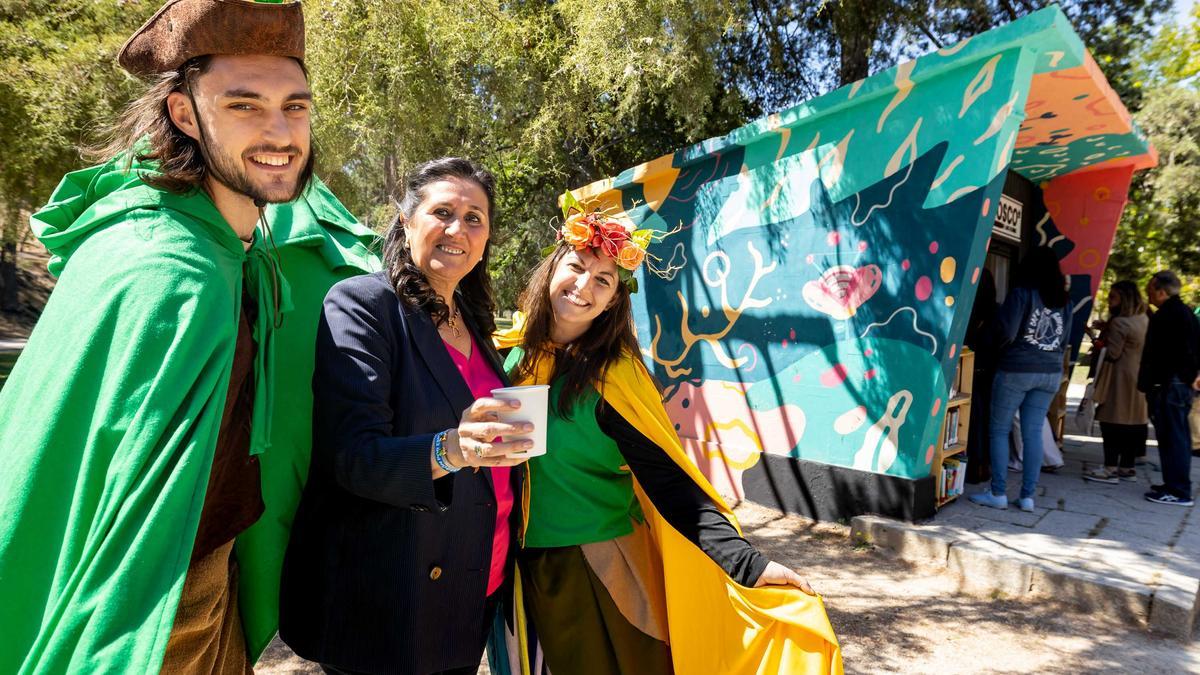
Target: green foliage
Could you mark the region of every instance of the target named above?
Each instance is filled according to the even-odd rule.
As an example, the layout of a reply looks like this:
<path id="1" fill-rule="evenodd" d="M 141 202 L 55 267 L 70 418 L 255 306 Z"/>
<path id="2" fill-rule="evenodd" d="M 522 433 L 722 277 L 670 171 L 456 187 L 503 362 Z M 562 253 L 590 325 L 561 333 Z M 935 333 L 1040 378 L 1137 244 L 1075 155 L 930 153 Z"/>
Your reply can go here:
<path id="1" fill-rule="evenodd" d="M 481 162 L 497 175 L 499 202 L 491 267 L 502 307 L 511 307 L 539 250 L 552 240 L 557 194 L 739 124 L 742 116 L 722 116 L 738 102 L 720 91 L 713 50 L 731 20 L 733 7 L 722 0 L 621 0 L 599 3 L 588 0 L 564 0 L 557 3 L 433 0 L 427 2 L 383 0 L 311 0 L 305 4 L 310 27 L 308 61 L 320 107 L 316 124 L 321 170 L 351 209 L 379 228 L 389 219 L 404 171 L 413 164 L 442 155 L 464 155 Z"/>
<path id="2" fill-rule="evenodd" d="M 1136 72 L 1149 85 L 1180 83 L 1200 75 L 1200 4 L 1193 6 L 1186 23 L 1166 23 L 1155 38 L 1144 51 Z"/>
<path id="3" fill-rule="evenodd" d="M 721 68 L 732 88 L 746 93 L 756 114 L 788 107 L 912 58 L 1017 19 L 1051 4 L 1060 5 L 1112 84 L 1131 108 L 1136 108 L 1141 89 L 1132 66 L 1141 47 L 1151 39 L 1156 22 L 1171 8 L 1172 0 L 1063 0 L 1054 4 L 1045 0 L 746 0 L 737 31 L 727 36 Z"/>
<path id="4" fill-rule="evenodd" d="M 726 132 L 766 112 L 799 103 L 854 79 L 1044 7 L 1044 0 L 921 0 L 914 2 L 851 0 L 514 0 L 304 0 L 308 27 L 308 64 L 317 101 L 315 128 L 320 173 L 354 213 L 376 228 L 387 226 L 405 169 L 439 155 L 466 155 L 486 165 L 498 178 L 498 200 L 491 266 L 502 308 L 511 308 L 542 248 L 552 242 L 559 193 L 700 140 Z M 44 201 L 63 174 L 81 166 L 79 151 L 142 87 L 114 65 L 120 44 L 160 5 L 160 0 L 0 0 L 0 243 L 26 236 L 23 214 Z M 1195 93 L 1198 24 L 1164 28 L 1153 42 L 1150 31 L 1171 0 L 1067 0 L 1061 4 L 1116 88 L 1134 108 L 1148 91 L 1142 122 L 1165 157 L 1162 169 L 1137 180 L 1113 260 L 1122 272 L 1152 265 L 1156 256 L 1186 270 L 1195 268 L 1195 243 L 1186 234 L 1196 224 Z M 1169 94 L 1166 84 L 1185 89 Z"/>
<path id="5" fill-rule="evenodd" d="M 22 214 L 40 205 L 65 173 L 80 168 L 79 149 L 100 126 L 112 121 L 126 101 L 139 89 L 139 85 L 116 67 L 114 58 L 126 38 L 157 9 L 156 3 L 79 0 L 0 0 L 0 147 L 4 148 L 0 169 L 0 241 L 10 243 L 23 237 L 27 229 Z"/>
<path id="6" fill-rule="evenodd" d="M 1194 8 L 1188 24 L 1164 26 L 1156 38 L 1141 51 L 1136 69 L 1145 84 L 1143 106 L 1134 116 L 1159 152 L 1159 166 L 1135 176 L 1121 226 L 1118 230 L 1106 275 L 1109 282 L 1120 279 L 1144 280 L 1160 268 L 1172 268 L 1181 274 L 1185 282 L 1184 296 L 1192 303 L 1200 302 L 1200 190 L 1200 81 L 1196 76 L 1200 69 L 1200 8 Z"/>

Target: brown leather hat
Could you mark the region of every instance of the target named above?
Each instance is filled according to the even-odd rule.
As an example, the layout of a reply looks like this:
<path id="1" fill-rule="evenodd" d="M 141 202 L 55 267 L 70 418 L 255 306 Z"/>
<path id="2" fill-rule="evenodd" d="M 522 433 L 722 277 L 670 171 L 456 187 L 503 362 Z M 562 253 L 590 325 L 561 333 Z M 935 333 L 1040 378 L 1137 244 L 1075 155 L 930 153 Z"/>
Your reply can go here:
<path id="1" fill-rule="evenodd" d="M 118 55 L 118 63 L 133 75 L 145 78 L 164 72 L 177 69 L 192 58 L 211 54 L 240 55 L 254 54 L 283 56 L 303 59 L 305 47 L 303 15 L 300 2 L 258 2 L 251 0 L 169 0 L 163 7 L 129 38 Z"/>

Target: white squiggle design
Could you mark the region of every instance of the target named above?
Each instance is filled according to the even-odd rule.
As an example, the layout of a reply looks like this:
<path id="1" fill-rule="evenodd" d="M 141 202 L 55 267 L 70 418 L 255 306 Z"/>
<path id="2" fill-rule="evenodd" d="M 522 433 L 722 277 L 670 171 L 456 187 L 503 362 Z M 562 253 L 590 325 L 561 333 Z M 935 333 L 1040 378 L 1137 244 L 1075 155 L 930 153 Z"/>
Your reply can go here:
<path id="1" fill-rule="evenodd" d="M 974 145 L 979 145 L 1000 131 L 1012 112 L 1020 95 L 1021 91 L 1019 89 L 1014 91 L 1009 100 L 997 110 L 987 129 L 977 138 L 973 142 Z"/>
<path id="2" fill-rule="evenodd" d="M 937 177 L 931 184 L 931 189 L 937 189 L 946 181 L 954 170 L 964 159 L 965 155 L 959 155 L 952 161 L 942 174 Z"/>
<path id="3" fill-rule="evenodd" d="M 1072 315 L 1078 313 L 1085 305 L 1093 300 L 1093 296 L 1089 295 L 1080 300 L 1074 307 L 1072 310 Z"/>
<path id="4" fill-rule="evenodd" d="M 960 120 L 977 100 L 992 87 L 996 67 L 1003 56 L 998 54 L 985 64 L 968 85 L 964 92 L 962 105 L 958 116 Z"/>
<path id="5" fill-rule="evenodd" d="M 882 204 L 872 205 L 864 217 L 860 220 L 856 217 L 860 206 L 860 193 L 855 193 L 855 208 L 851 215 L 851 223 L 856 227 L 861 227 L 870 217 L 875 210 L 888 207 L 892 203 L 896 190 L 907 182 L 911 173 L 914 162 L 907 165 L 906 173 L 903 178 L 891 188 L 886 202 Z"/>
<path id="6" fill-rule="evenodd" d="M 1060 234 L 1060 235 L 1048 241 L 1048 235 L 1044 229 L 1045 224 L 1048 222 L 1050 217 L 1049 212 L 1046 212 L 1035 226 L 1035 230 L 1039 235 L 1039 246 L 1052 246 L 1059 241 L 1065 239 L 1065 235 Z"/>
<path id="7" fill-rule="evenodd" d="M 851 86 L 848 97 L 848 100 L 854 98 L 863 84 L 865 80 L 858 80 Z"/>
<path id="8" fill-rule="evenodd" d="M 887 326 L 898 314 L 904 311 L 908 311 L 912 313 L 913 317 L 913 329 L 916 333 L 929 338 L 934 343 L 930 354 L 936 354 L 937 350 L 938 342 L 936 337 L 930 333 L 922 330 L 918 326 L 918 316 L 915 308 L 909 306 L 905 306 L 894 311 L 888 319 L 882 322 L 874 322 L 868 325 L 859 336 L 860 339 L 865 338 L 872 328 Z"/>
<path id="9" fill-rule="evenodd" d="M 682 242 L 677 242 L 675 246 L 671 257 L 668 263 L 667 271 L 662 278 L 668 281 L 673 281 L 679 271 L 683 269 L 688 263 L 685 249 Z M 676 264 L 675 261 L 677 256 L 681 258 L 682 262 Z"/>
<path id="10" fill-rule="evenodd" d="M 744 359 L 749 358 L 741 356 L 744 349 L 749 348 L 751 356 L 753 354 L 753 359 L 751 365 L 747 367 L 743 365 L 739 370 L 743 373 L 750 373 L 754 371 L 759 362 L 758 351 L 751 343 L 744 343 L 739 346 L 735 353 L 739 358 L 738 360 L 744 363 Z"/>
<path id="11" fill-rule="evenodd" d="M 1033 164 L 1013 163 L 1023 172 L 1027 172 L 1034 175 L 1029 177 L 1041 178 L 1048 177 L 1068 167 L 1066 162 L 1061 163 Z"/>
<path id="12" fill-rule="evenodd" d="M 884 411 L 876 422 L 868 428 L 861 447 L 854 455 L 854 469 L 883 473 L 890 469 L 898 455 L 898 436 L 900 428 L 904 425 L 913 400 L 913 394 L 908 390 L 900 390 L 891 396 Z M 876 461 L 873 469 L 872 460 Z"/>
<path id="13" fill-rule="evenodd" d="M 978 186 L 971 185 L 967 185 L 953 192 L 947 199 L 947 203 L 952 202 L 965 195 L 970 193 L 978 188 Z"/>

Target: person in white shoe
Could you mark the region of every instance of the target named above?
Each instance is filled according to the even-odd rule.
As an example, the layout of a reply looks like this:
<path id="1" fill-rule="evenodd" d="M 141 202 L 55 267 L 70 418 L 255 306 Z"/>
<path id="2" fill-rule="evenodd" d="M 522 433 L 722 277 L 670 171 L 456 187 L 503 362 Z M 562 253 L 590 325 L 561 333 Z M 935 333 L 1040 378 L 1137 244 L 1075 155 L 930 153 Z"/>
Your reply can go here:
<path id="1" fill-rule="evenodd" d="M 1064 362 L 1064 351 L 1068 348 L 1071 317 L 1066 282 L 1057 257 L 1051 249 L 1039 246 L 1029 252 L 1017 270 L 1016 287 L 1009 294 L 997 317 L 998 337 L 1002 345 L 992 392 L 992 411 L 989 428 L 992 471 L 990 490 L 968 496 L 971 502 L 984 506 L 1003 509 L 1008 507 L 1007 488 L 1008 435 L 1015 413 L 1020 412 L 1023 459 L 1022 484 L 1019 498 L 1015 502 L 1022 510 L 1032 511 L 1043 455 L 1042 426 L 1051 402 L 1058 390 Z"/>
<path id="2" fill-rule="evenodd" d="M 1102 483 L 1116 484 L 1121 480 L 1136 480 L 1135 458 L 1145 453 L 1149 419 L 1145 397 L 1137 388 L 1137 377 L 1149 320 L 1147 307 L 1135 282 L 1124 280 L 1113 284 L 1108 297 L 1109 321 L 1097 323 L 1102 332 L 1095 348 L 1103 348 L 1103 362 L 1100 366 L 1093 397 L 1098 406 L 1095 417 L 1101 427 L 1105 460 L 1105 466 L 1084 474 L 1085 480 Z"/>

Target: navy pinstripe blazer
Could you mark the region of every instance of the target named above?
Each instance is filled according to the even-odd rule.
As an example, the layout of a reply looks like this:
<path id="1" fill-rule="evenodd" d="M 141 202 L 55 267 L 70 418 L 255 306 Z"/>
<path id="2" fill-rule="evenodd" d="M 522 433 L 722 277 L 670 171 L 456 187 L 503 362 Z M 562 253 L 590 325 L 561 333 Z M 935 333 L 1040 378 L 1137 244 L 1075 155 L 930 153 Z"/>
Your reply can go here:
<path id="1" fill-rule="evenodd" d="M 280 635 L 299 656 L 353 672 L 422 674 L 477 664 L 496 513 L 496 502 L 489 472 L 465 470 L 434 482 L 430 473 L 430 449 L 434 433 L 457 426 L 463 410 L 474 400 L 428 315 L 400 303 L 384 272 L 344 280 L 328 291 L 318 332 L 314 380 L 314 437 L 311 469 L 292 531 L 282 574 Z M 467 324 L 502 380 L 504 371 L 489 338 Z M 520 505 L 519 485 L 513 487 Z"/>

